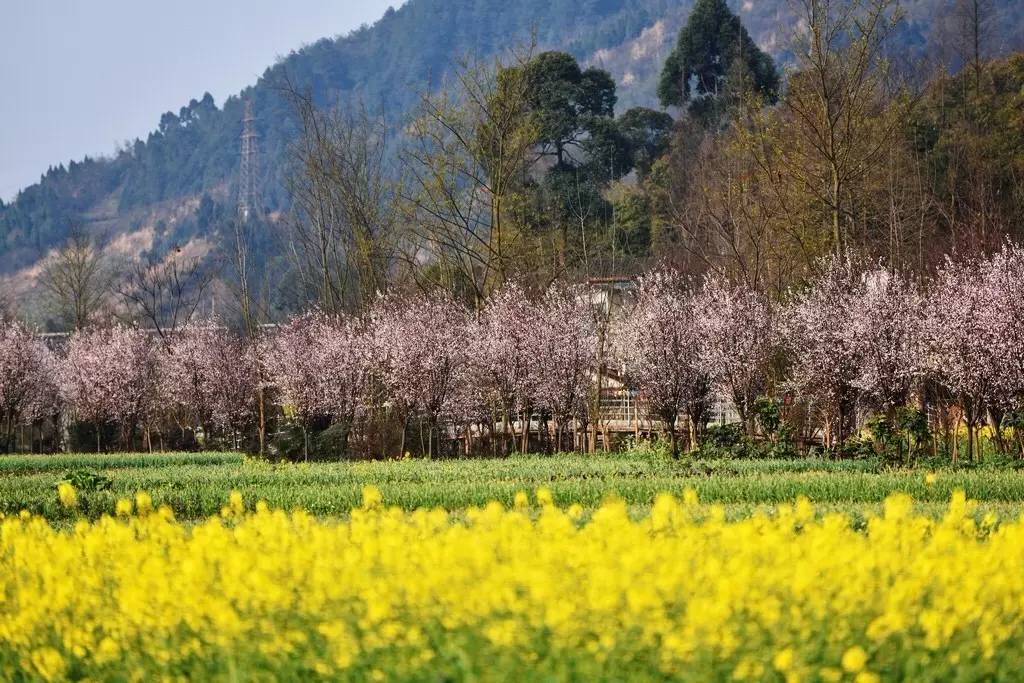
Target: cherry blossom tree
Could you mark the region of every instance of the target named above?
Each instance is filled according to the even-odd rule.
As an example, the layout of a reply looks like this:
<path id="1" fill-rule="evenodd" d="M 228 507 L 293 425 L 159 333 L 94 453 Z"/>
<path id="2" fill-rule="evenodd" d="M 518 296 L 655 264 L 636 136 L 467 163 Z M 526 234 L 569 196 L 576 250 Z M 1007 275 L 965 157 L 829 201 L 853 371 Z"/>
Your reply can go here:
<path id="1" fill-rule="evenodd" d="M 309 459 L 308 429 L 313 422 L 324 414 L 321 368 L 317 351 L 319 316 L 315 314 L 307 314 L 291 318 L 264 342 L 263 355 L 266 359 L 269 376 L 277 390 L 282 409 L 302 427 L 304 440 L 303 457 Z"/>
<path id="2" fill-rule="evenodd" d="M 783 342 L 791 361 L 787 385 L 808 400 L 821 416 L 823 424 L 823 441 L 826 448 L 834 448 L 842 443 L 852 424 L 858 392 L 856 386 L 859 371 L 857 354 L 849 327 L 861 282 L 858 269 L 851 258 L 841 256 L 827 259 L 821 263 L 821 273 L 811 281 L 806 289 L 794 295 L 783 315 Z"/>
<path id="3" fill-rule="evenodd" d="M 465 308 L 445 296 L 418 296 L 402 300 L 386 299 L 379 301 L 372 316 L 375 341 L 384 369 L 384 375 L 389 394 L 405 414 L 418 413 L 426 423 L 428 429 L 425 447 L 428 456 L 433 454 L 435 435 L 444 419 L 455 417 L 455 411 L 458 407 L 459 385 L 466 378 L 468 354 L 468 316 Z"/>
<path id="4" fill-rule="evenodd" d="M 989 301 L 986 323 L 991 327 L 990 340 L 994 360 L 998 365 L 995 381 L 995 403 L 1002 408 L 1020 407 L 1024 398 L 1024 247 L 1008 242 L 982 265 L 979 278 L 982 297 Z"/>
<path id="5" fill-rule="evenodd" d="M 29 424 L 54 413 L 58 405 L 56 393 L 54 360 L 51 352 L 32 332 L 17 322 L 0 322 L 0 417 L 3 427 L 3 447 L 6 452 L 14 445 L 15 430 L 22 424 Z"/>
<path id="6" fill-rule="evenodd" d="M 754 403 L 767 389 L 771 361 L 777 350 L 777 337 L 772 308 L 766 296 L 746 285 L 733 285 L 721 277 L 711 275 L 705 281 L 698 299 L 700 332 L 702 337 L 701 355 L 703 366 L 719 391 L 730 396 L 748 435 L 754 435 Z"/>
<path id="7" fill-rule="evenodd" d="M 114 423 L 120 428 L 122 446 L 133 448 L 135 431 L 139 425 L 152 417 L 156 405 L 157 385 L 157 363 L 153 341 L 147 333 L 136 328 L 118 325 L 108 328 L 95 328 L 77 332 L 69 339 L 68 350 L 60 369 L 60 384 L 63 397 L 79 419 L 91 421 L 97 425 L 97 450 L 101 448 L 101 428 L 103 424 Z"/>
<path id="8" fill-rule="evenodd" d="M 1006 410 L 1018 405 L 1024 392 L 1024 288 L 1024 251 L 1018 246 L 1007 244 L 989 259 L 948 259 L 938 274 L 928 297 L 924 324 L 928 369 L 931 377 L 953 398 L 967 431 L 968 458 L 975 459 L 978 454 L 977 428 L 987 414 L 991 414 L 997 443 L 1004 447 L 1000 423 Z M 953 458 L 958 457 L 959 439 L 953 438 Z"/>
<path id="9" fill-rule="evenodd" d="M 507 454 L 514 439 L 514 423 L 516 414 L 520 415 L 523 426 L 521 449 L 526 451 L 531 408 L 536 396 L 538 377 L 537 356 L 538 312 L 521 287 L 511 282 L 490 296 L 468 336 L 468 350 L 469 370 L 484 392 L 499 409 L 504 438 L 503 454 Z"/>
<path id="10" fill-rule="evenodd" d="M 639 279 L 635 306 L 611 329 L 611 344 L 614 357 L 622 364 L 625 378 L 639 393 L 650 413 L 662 421 L 671 443 L 673 455 L 677 457 L 679 452 L 676 426 L 680 413 L 687 415 L 690 431 L 689 446 L 694 449 L 697 445 L 697 432 L 706 420 L 711 383 L 700 357 L 701 345 L 695 297 L 681 276 L 672 270 L 650 274 Z"/>
<path id="11" fill-rule="evenodd" d="M 536 400 L 551 414 L 554 425 L 554 446 L 556 450 L 563 450 L 565 430 L 574 420 L 579 424 L 585 421 L 592 382 L 591 375 L 596 363 L 597 331 L 586 290 L 581 287 L 556 284 L 548 288 L 540 304 L 538 324 L 534 332 L 536 349 Z"/>
<path id="12" fill-rule="evenodd" d="M 197 431 L 202 427 L 208 432 L 212 419 L 212 379 L 207 371 L 210 349 L 216 342 L 217 333 L 208 323 L 191 322 L 168 338 L 164 352 L 158 354 L 160 396 L 165 402 L 165 408 L 182 430 L 191 428 Z"/>
<path id="13" fill-rule="evenodd" d="M 863 273 L 851 311 L 848 325 L 858 369 L 853 384 L 874 406 L 891 418 L 894 410 L 907 404 L 914 383 L 924 374 L 922 339 L 923 329 L 923 300 L 914 283 L 903 275 L 886 268 L 878 268 Z"/>
<path id="14" fill-rule="evenodd" d="M 1013 426 L 1020 457 L 1024 458 L 1024 247 L 1008 242 L 989 262 L 985 279 L 993 300 L 990 317 L 996 328 L 996 333 L 993 337 L 994 357 L 1001 362 L 1001 371 L 997 374 L 996 387 L 997 400 L 993 402 L 995 409 L 990 409 L 997 443 L 1004 451 L 1007 446 L 1000 424 L 1008 417 Z"/>
<path id="15" fill-rule="evenodd" d="M 320 311 L 293 318 L 278 331 L 267 346 L 267 356 L 270 373 L 281 394 L 282 403 L 286 412 L 294 415 L 304 432 L 304 457 L 308 458 L 308 430 L 316 421 L 343 424 L 346 439 L 361 406 L 373 368 L 373 343 L 362 320 L 345 316 L 329 316 Z"/>
<path id="16" fill-rule="evenodd" d="M 980 274 L 985 265 L 976 259 L 948 260 L 939 271 L 927 299 L 924 329 L 929 375 L 948 393 L 959 408 L 968 436 L 968 458 L 975 459 L 975 432 L 989 401 L 993 399 L 997 389 L 1000 363 L 996 355 L 996 328 L 992 323 L 993 308 L 991 293 L 984 291 Z M 958 439 L 953 439 L 953 459 L 958 457 Z"/>
<path id="17" fill-rule="evenodd" d="M 255 413 L 259 377 L 258 368 L 253 359 L 251 346 L 213 321 L 194 321 L 169 336 L 165 351 L 159 355 L 161 393 L 182 426 L 201 427 L 208 438 L 212 426 L 235 434 L 250 424 Z"/>
<path id="18" fill-rule="evenodd" d="M 323 373 L 324 386 L 322 395 L 323 409 L 330 417 L 333 423 L 343 427 L 343 442 L 347 448 L 348 440 L 357 419 L 368 405 L 367 397 L 377 365 L 377 356 L 373 339 L 368 330 L 364 319 L 350 316 L 335 316 L 327 319 L 320 329 L 320 346 L 318 350 Z"/>

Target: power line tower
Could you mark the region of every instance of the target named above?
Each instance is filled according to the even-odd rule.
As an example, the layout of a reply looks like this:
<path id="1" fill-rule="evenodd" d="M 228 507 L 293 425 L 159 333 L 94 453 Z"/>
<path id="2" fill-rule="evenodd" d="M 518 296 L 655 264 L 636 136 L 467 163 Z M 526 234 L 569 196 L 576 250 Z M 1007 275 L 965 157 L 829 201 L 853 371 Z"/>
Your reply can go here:
<path id="1" fill-rule="evenodd" d="M 246 100 L 241 138 L 241 154 L 238 196 L 238 211 L 242 221 L 247 221 L 253 213 L 259 211 L 260 205 L 257 182 L 258 166 L 258 137 L 254 125 L 255 119 L 251 100 Z"/>

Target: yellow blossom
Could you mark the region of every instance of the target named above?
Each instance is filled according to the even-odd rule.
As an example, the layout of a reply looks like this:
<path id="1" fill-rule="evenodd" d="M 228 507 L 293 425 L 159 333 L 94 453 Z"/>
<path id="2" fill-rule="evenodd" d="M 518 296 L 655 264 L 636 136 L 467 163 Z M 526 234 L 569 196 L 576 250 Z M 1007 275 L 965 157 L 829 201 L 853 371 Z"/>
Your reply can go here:
<path id="1" fill-rule="evenodd" d="M 794 654 L 793 649 L 788 647 L 777 652 L 773 659 L 773 665 L 778 671 L 783 672 L 789 671 L 792 668 L 794 659 Z"/>
<path id="2" fill-rule="evenodd" d="M 58 497 L 62 505 L 67 508 L 72 508 L 76 507 L 78 502 L 76 489 L 69 482 L 60 482 L 57 487 Z"/>
<path id="3" fill-rule="evenodd" d="M 842 657 L 841 663 L 844 670 L 851 673 L 861 672 L 866 665 L 868 659 L 867 654 L 863 648 L 859 646 L 853 646 L 845 651 Z"/>
<path id="4" fill-rule="evenodd" d="M 376 486 L 369 485 L 362 488 L 362 503 L 364 508 L 370 509 L 378 507 L 382 504 L 383 498 L 381 492 Z"/>
<path id="5" fill-rule="evenodd" d="M 66 667 L 65 660 L 61 653 L 52 647 L 42 647 L 33 651 L 30 658 L 30 666 L 41 678 L 47 681 L 53 681 L 62 678 Z"/>
<path id="6" fill-rule="evenodd" d="M 143 515 L 147 514 L 153 510 L 153 503 L 151 495 L 144 491 L 138 491 L 135 496 L 135 507 L 138 514 Z"/>
<path id="7" fill-rule="evenodd" d="M 231 512 L 235 515 L 241 515 L 244 511 L 244 503 L 242 495 L 240 492 L 234 490 L 229 493 L 229 507 Z"/>
<path id="8" fill-rule="evenodd" d="M 539 487 L 536 492 L 536 496 L 538 504 L 545 507 L 550 506 L 554 504 L 552 493 L 550 489 L 546 487 Z"/>
<path id="9" fill-rule="evenodd" d="M 538 489 L 542 515 L 523 514 L 527 494 L 516 495 L 517 510 L 493 502 L 464 511 L 386 508 L 376 487 L 366 487 L 363 506 L 340 518 L 322 519 L 302 510 L 282 511 L 260 502 L 247 512 L 239 495 L 224 502 L 229 517 L 179 523 L 164 505 L 154 514 L 150 496 L 137 494 L 138 517 L 127 500 L 117 502 L 118 521 L 107 517 L 54 527 L 28 514 L 0 519 L 0 676 L 6 680 L 107 680 L 221 680 L 228 665 L 239 680 L 274 680 L 301 671 L 337 680 L 362 680 L 377 671 L 386 680 L 426 680 L 449 667 L 456 652 L 461 666 L 509 680 L 560 680 L 570 670 L 579 680 L 813 680 L 876 683 L 890 672 L 906 671 L 907 657 L 920 653 L 913 670 L 922 680 L 945 680 L 951 668 L 969 662 L 971 678 L 989 680 L 1014 670 L 1024 638 L 1024 518 L 1000 520 L 979 534 L 972 502 L 959 492 L 941 520 L 917 514 L 907 496 L 892 496 L 882 516 L 868 511 L 865 525 L 847 515 L 818 510 L 808 499 L 730 520 L 722 507 L 702 506 L 690 495 L 657 494 L 646 512 L 613 497 L 586 512 L 577 504 L 562 510 Z"/>

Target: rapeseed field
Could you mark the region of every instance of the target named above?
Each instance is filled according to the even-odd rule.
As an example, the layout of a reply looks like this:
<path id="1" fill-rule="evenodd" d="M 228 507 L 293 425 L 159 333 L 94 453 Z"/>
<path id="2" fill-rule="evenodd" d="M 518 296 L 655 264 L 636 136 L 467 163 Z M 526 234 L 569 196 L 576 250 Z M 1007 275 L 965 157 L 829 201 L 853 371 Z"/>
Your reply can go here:
<path id="1" fill-rule="evenodd" d="M 805 499 L 730 521 L 720 506 L 699 504 L 695 492 L 660 496 L 639 520 L 614 497 L 586 513 L 580 506 L 558 507 L 547 488 L 516 495 L 512 506 L 492 503 L 453 514 L 440 509 L 403 510 L 389 505 L 375 486 L 365 487 L 361 504 L 343 519 L 279 510 L 233 493 L 219 514 L 197 523 L 178 522 L 169 507 L 156 507 L 146 492 L 117 502 L 116 513 L 61 529 L 32 514 L 9 515 L 0 522 L 0 676 L 5 680 L 498 680 L 736 680 L 835 681 L 1016 679 L 1024 667 L 1024 521 L 977 515 L 963 493 L 955 493 L 941 517 L 915 515 L 910 497 L 895 493 L 857 528 L 846 513 L 819 512 Z M 60 502 L 73 511 L 81 498 L 63 486 Z"/>

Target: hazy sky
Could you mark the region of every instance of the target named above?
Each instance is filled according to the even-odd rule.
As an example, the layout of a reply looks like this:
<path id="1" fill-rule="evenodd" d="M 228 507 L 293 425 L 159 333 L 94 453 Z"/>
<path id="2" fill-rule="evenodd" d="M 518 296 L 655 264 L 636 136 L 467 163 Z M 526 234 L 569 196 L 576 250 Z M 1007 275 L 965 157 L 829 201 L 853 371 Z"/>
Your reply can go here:
<path id="1" fill-rule="evenodd" d="M 275 58 L 322 37 L 342 34 L 380 17 L 389 5 L 400 6 L 401 0 L 174 0 L 0 0 L 0 198 L 9 201 L 20 188 L 37 181 L 49 165 L 112 152 L 118 142 L 144 136 L 157 125 L 161 112 L 174 111 L 209 90 L 220 107 L 227 96 L 252 83 Z"/>

